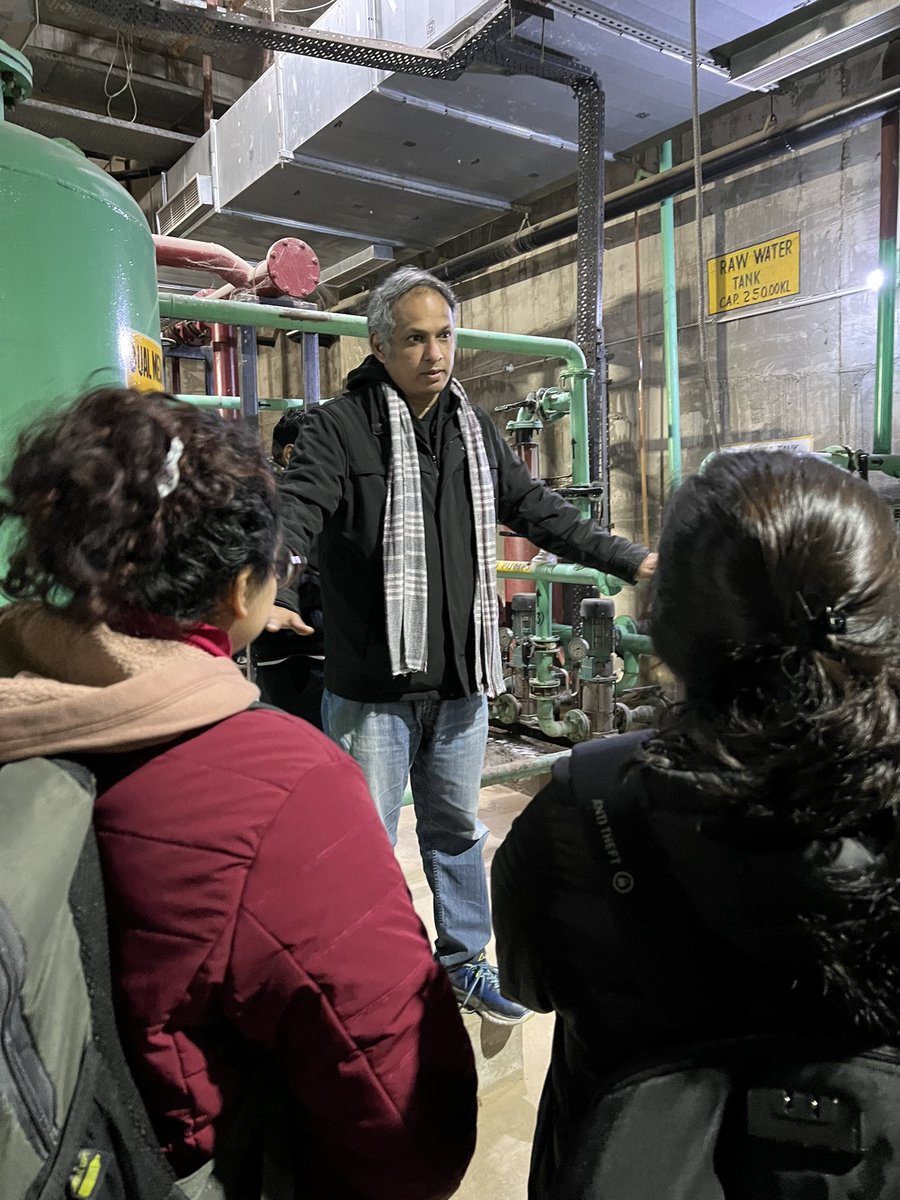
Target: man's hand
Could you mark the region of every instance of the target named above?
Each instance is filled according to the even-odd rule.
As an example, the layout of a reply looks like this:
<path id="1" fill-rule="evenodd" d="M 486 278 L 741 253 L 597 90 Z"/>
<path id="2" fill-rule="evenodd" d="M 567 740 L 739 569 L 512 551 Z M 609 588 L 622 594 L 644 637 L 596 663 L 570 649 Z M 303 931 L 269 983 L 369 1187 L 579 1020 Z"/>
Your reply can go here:
<path id="1" fill-rule="evenodd" d="M 658 558 L 657 553 L 651 551 L 644 559 L 639 566 L 636 573 L 636 579 L 639 581 L 649 579 L 655 574 Z"/>
<path id="2" fill-rule="evenodd" d="M 306 624 L 297 613 L 283 606 L 274 606 L 266 624 L 266 632 L 277 632 L 287 630 L 292 631 L 302 636 L 308 636 L 314 634 L 314 629 Z"/>

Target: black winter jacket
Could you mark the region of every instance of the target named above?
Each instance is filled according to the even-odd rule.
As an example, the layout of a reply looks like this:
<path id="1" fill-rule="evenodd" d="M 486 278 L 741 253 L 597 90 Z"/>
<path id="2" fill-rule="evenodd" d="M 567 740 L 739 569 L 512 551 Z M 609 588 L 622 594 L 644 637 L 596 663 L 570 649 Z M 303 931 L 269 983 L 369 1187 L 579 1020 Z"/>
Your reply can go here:
<path id="1" fill-rule="evenodd" d="M 449 418 L 436 460 L 419 442 L 428 573 L 428 673 L 392 677 L 386 633 L 382 544 L 391 443 L 390 429 L 380 384 L 389 377 L 372 356 L 348 377 L 348 393 L 310 412 L 301 441 L 279 488 L 283 519 L 292 550 L 306 556 L 316 542 L 325 622 L 325 686 L 345 698 L 376 703 L 415 697 L 467 696 L 474 692 L 474 533 L 467 463 L 457 413 L 458 403 L 447 389 L 441 399 Z M 509 448 L 489 416 L 476 408 L 492 473 L 498 519 L 548 551 L 632 582 L 648 550 L 602 531 L 557 494 L 531 478 L 526 467 Z M 282 591 L 277 602 L 296 609 L 295 597 Z"/>
<path id="2" fill-rule="evenodd" d="M 815 911 L 819 928 L 847 918 L 827 872 L 838 865 L 852 873 L 871 853 L 854 838 L 776 850 L 737 848 L 732 837 L 723 838 L 719 805 L 702 795 L 697 776 L 664 768 L 635 748 L 632 767 L 618 774 L 621 800 L 641 806 L 647 822 L 646 866 L 655 882 L 635 915 L 625 919 L 619 898 L 613 897 L 600 827 L 590 800 L 577 801 L 570 783 L 570 758 L 555 764 L 552 779 L 514 823 L 492 864 L 493 914 L 503 991 L 533 1010 L 557 1012 L 552 1057 L 541 1102 L 533 1152 L 529 1199 L 549 1200 L 558 1166 L 567 1160 L 581 1120 L 604 1075 L 628 1070 L 630 1061 L 660 1054 L 663 1061 L 680 1045 L 744 1034 L 850 1032 L 861 1027 L 858 981 L 847 980 L 825 995 L 822 938 L 817 940 L 807 918 Z M 870 986 L 889 990 L 892 972 L 873 947 Z M 572 756 L 593 755 L 595 773 L 616 743 L 598 742 L 575 747 Z M 870 927 L 861 924 L 857 936 L 871 939 Z M 641 905 L 639 880 L 632 899 Z"/>

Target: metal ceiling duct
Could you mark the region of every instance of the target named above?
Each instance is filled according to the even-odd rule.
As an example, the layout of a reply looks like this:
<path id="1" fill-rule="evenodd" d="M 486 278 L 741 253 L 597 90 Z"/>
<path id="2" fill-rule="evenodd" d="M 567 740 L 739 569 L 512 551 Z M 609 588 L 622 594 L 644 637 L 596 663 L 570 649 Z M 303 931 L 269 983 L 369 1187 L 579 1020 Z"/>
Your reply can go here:
<path id="1" fill-rule="evenodd" d="M 552 186 L 575 171 L 577 154 L 575 114 L 569 90 L 549 81 L 477 74 L 462 93 L 457 83 L 411 77 L 367 66 L 361 50 L 361 61 L 339 62 L 284 53 L 167 173 L 167 210 L 159 213 L 160 230 L 177 215 L 179 232 L 230 245 L 247 258 L 256 258 L 278 237 L 294 233 L 313 244 L 325 269 L 375 244 L 418 252 L 513 210 L 522 195 Z M 438 50 L 459 40 L 497 9 L 496 0 L 424 0 L 414 5 L 381 0 L 339 0 L 320 21 L 331 34 Z M 196 202 L 197 179 L 211 180 L 211 204 Z M 471 92 L 474 103 L 458 103 Z"/>
<path id="2" fill-rule="evenodd" d="M 742 86 L 759 90 L 767 89 L 788 78 L 859 50 L 900 30 L 900 4 L 892 0 L 845 0 L 841 4 L 830 0 L 818 0 L 757 32 L 712 50 L 715 59 L 730 69 L 732 81 Z"/>

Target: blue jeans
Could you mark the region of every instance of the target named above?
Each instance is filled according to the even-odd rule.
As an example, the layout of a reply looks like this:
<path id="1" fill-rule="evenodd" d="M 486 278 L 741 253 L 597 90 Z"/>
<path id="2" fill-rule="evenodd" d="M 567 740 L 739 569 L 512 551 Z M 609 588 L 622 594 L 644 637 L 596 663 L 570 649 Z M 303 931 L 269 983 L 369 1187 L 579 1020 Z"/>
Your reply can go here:
<path id="1" fill-rule="evenodd" d="M 482 696 L 456 700 L 419 700 L 382 703 L 366 703 L 345 699 L 325 690 L 322 711 L 325 732 L 360 764 L 392 844 L 396 843 L 399 816 L 407 778 L 411 785 L 417 821 L 416 829 L 425 873 L 433 895 L 437 959 L 448 968 L 478 957 L 491 936 L 490 910 L 482 851 L 488 831 L 476 814 L 488 731 L 487 700 Z"/>

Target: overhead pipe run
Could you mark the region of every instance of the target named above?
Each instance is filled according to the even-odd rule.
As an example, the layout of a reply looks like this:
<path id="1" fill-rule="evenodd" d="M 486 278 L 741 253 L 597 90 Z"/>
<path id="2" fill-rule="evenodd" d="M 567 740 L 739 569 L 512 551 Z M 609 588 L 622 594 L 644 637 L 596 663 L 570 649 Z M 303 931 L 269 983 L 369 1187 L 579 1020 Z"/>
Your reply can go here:
<path id="1" fill-rule="evenodd" d="M 900 77 L 894 76 L 871 93 L 819 107 L 804 116 L 706 153 L 701 158 L 703 180 L 709 182 L 780 154 L 789 154 L 814 143 L 884 117 L 900 109 Z M 460 281 L 517 256 L 555 243 L 577 232 L 578 209 L 574 208 L 556 217 L 538 223 L 443 263 L 433 269 L 434 275 L 448 282 Z M 605 222 L 609 222 L 655 204 L 693 187 L 694 162 L 687 162 L 611 193 L 605 199 Z"/>

